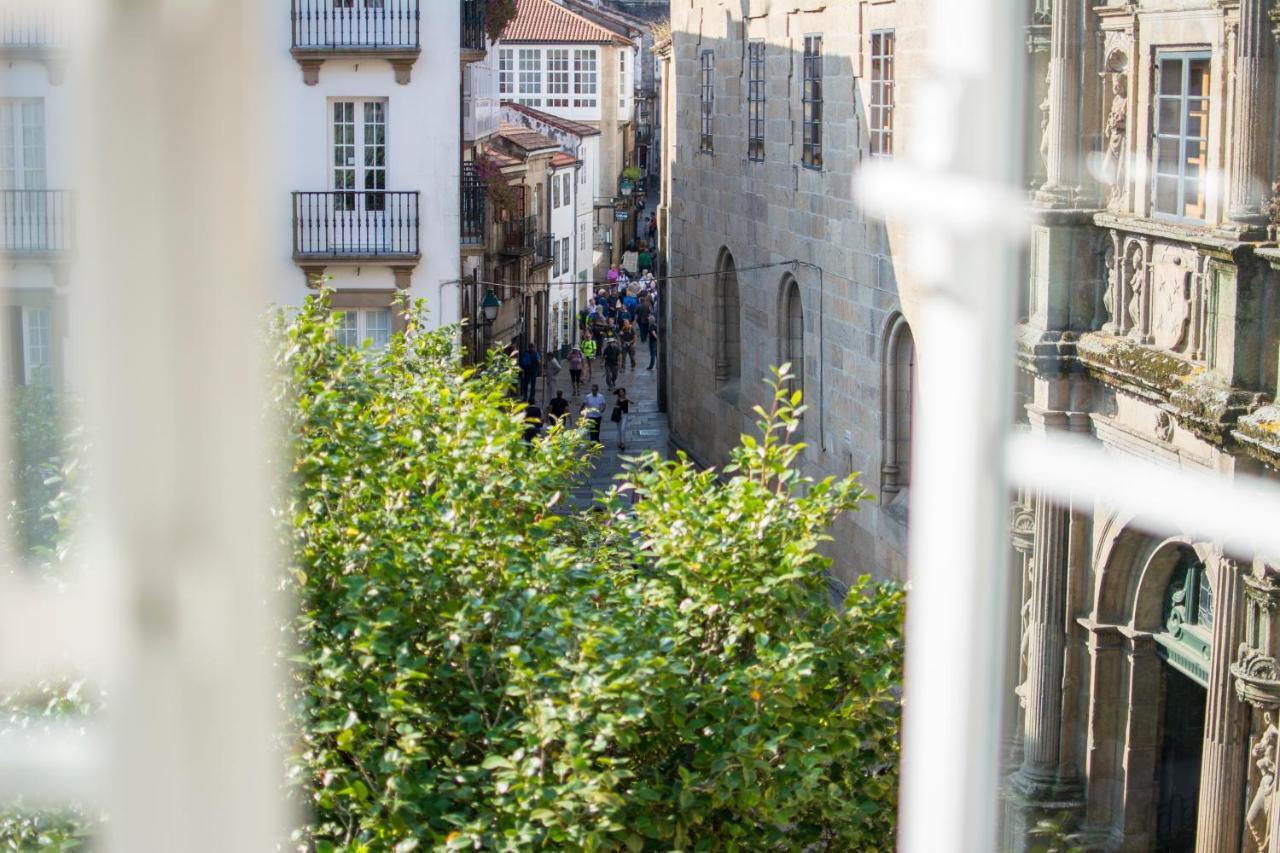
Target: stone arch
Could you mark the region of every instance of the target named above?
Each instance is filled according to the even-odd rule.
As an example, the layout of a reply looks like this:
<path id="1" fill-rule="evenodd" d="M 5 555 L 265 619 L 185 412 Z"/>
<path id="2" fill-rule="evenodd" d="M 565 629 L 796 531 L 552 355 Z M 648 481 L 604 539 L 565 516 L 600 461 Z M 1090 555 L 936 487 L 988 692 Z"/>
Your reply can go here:
<path id="1" fill-rule="evenodd" d="M 736 382 L 741 376 L 741 312 L 739 286 L 734 258 L 727 247 L 721 247 L 716 266 L 714 307 L 715 311 L 715 378 L 718 383 Z"/>
<path id="2" fill-rule="evenodd" d="M 901 313 L 896 312 L 888 319 L 883 336 L 881 391 L 881 434 L 882 442 L 881 487 L 882 500 L 887 504 L 909 488 L 911 473 L 911 443 L 916 383 L 916 351 L 913 334 L 905 318 Z"/>
<path id="3" fill-rule="evenodd" d="M 793 390 L 805 391 L 805 320 L 802 294 L 798 281 L 788 272 L 783 278 L 779 292 L 778 328 L 779 350 L 779 364 L 790 363 L 794 377 L 789 386 Z"/>

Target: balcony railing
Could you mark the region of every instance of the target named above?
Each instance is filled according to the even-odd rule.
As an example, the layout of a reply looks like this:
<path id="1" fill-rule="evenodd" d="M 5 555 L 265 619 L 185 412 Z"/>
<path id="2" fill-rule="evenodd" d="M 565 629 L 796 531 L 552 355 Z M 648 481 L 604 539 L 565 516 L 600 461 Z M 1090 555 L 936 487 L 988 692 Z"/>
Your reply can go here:
<path id="1" fill-rule="evenodd" d="M 538 266 L 552 263 L 554 259 L 554 235 L 535 233 L 533 240 L 533 255 L 531 261 L 531 266 Z"/>
<path id="2" fill-rule="evenodd" d="M 465 245 L 483 245 L 485 237 L 486 213 L 486 202 L 485 187 L 474 162 L 463 162 L 462 169 L 460 195 L 461 229 L 461 243 Z"/>
<path id="3" fill-rule="evenodd" d="M 502 235 L 502 250 L 504 254 L 513 255 L 533 254 L 538 228 L 537 216 L 530 216 L 503 224 Z"/>
<path id="4" fill-rule="evenodd" d="M 7 48 L 30 49 L 46 48 L 60 43 L 62 33 L 58 23 L 59 7 L 51 4 L 18 3 L 6 6 L 0 13 L 0 46 Z"/>
<path id="5" fill-rule="evenodd" d="M 340 51 L 417 50 L 420 46 L 420 0 L 292 0 L 293 49 L 305 51 Z"/>
<path id="6" fill-rule="evenodd" d="M 349 258 L 390 259 L 419 257 L 419 193 L 415 191 L 327 191 L 327 192 L 293 192 L 294 254 L 295 258 Z"/>
<path id="7" fill-rule="evenodd" d="M 3 242 L 0 247 L 6 254 L 51 254 L 69 251 L 71 247 L 71 192 L 63 190 L 0 190 L 0 238 Z"/>
<path id="8" fill-rule="evenodd" d="M 462 0 L 461 29 L 460 47 L 465 50 L 485 51 L 487 46 L 486 24 L 487 0 Z"/>

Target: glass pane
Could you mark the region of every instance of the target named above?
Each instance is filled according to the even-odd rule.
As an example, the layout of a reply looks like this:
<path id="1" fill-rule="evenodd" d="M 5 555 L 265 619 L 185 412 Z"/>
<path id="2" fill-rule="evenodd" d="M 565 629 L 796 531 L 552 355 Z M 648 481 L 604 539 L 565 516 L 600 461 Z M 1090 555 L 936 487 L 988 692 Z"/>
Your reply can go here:
<path id="1" fill-rule="evenodd" d="M 1183 62 L 1179 60 L 1164 60 L 1160 63 L 1158 92 L 1162 95 L 1182 95 L 1182 84 Z"/>
<path id="2" fill-rule="evenodd" d="M 1157 133 L 1168 134 L 1180 134 L 1182 103 L 1180 99 L 1172 98 L 1161 98 L 1159 101 L 1157 121 Z"/>
<path id="3" fill-rule="evenodd" d="M 1184 208 L 1181 215 L 1195 219 L 1203 219 L 1205 215 L 1203 184 L 1201 180 L 1187 180 L 1184 184 L 1183 190 L 1184 194 Z"/>
<path id="4" fill-rule="evenodd" d="M 1178 206 L 1178 181 L 1176 177 L 1162 177 L 1157 177 L 1156 186 L 1155 208 L 1157 212 L 1172 214 L 1176 215 L 1180 213 Z"/>
<path id="5" fill-rule="evenodd" d="M 1213 591 L 1209 581 L 1208 574 L 1202 566 L 1199 571 L 1198 605 L 1196 622 L 1205 627 L 1211 627 L 1213 622 Z"/>
<path id="6" fill-rule="evenodd" d="M 1201 98 L 1200 100 L 1188 100 L 1187 105 L 1188 112 L 1186 134 L 1190 137 L 1206 138 L 1208 133 L 1208 115 L 1209 101 Z"/>
<path id="7" fill-rule="evenodd" d="M 1156 169 L 1158 174 L 1177 175 L 1180 161 L 1178 140 L 1171 138 L 1161 138 L 1157 143 Z"/>
<path id="8" fill-rule="evenodd" d="M 1206 97 L 1209 92 L 1209 73 L 1210 61 L 1206 59 L 1195 59 L 1189 61 L 1188 76 L 1188 89 L 1187 93 L 1189 97 Z"/>
<path id="9" fill-rule="evenodd" d="M 390 316 L 390 310 L 374 310 L 365 312 L 367 331 L 366 337 L 372 347 L 377 348 L 385 347 L 389 342 L 391 329 Z"/>

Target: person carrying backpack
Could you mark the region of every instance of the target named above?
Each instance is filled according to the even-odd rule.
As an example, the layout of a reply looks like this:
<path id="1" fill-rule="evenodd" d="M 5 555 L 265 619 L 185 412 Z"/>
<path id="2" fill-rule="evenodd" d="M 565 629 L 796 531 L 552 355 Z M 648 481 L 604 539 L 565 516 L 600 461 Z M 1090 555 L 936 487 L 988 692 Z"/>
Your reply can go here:
<path id="1" fill-rule="evenodd" d="M 535 344 L 530 341 L 524 352 L 520 355 L 518 363 L 520 372 L 520 391 L 521 399 L 532 401 L 535 395 L 537 378 L 541 369 L 541 358 Z"/>

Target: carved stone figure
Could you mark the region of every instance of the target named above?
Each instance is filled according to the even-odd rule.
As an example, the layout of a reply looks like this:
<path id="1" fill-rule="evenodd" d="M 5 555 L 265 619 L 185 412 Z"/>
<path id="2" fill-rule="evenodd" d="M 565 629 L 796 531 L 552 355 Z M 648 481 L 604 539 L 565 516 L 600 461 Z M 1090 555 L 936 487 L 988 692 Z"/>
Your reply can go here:
<path id="1" fill-rule="evenodd" d="M 1126 165 L 1127 115 L 1127 76 L 1122 73 L 1115 73 L 1112 79 L 1113 97 L 1105 128 L 1105 134 L 1107 145 L 1104 162 L 1104 178 L 1109 187 L 1109 202 L 1114 205 L 1123 194 Z"/>
<path id="2" fill-rule="evenodd" d="M 1102 299 L 1105 316 L 1104 330 L 1111 333 L 1115 332 L 1118 324 L 1116 314 L 1116 292 L 1119 281 L 1119 277 L 1115 255 L 1115 248 L 1112 240 L 1108 239 L 1104 251 L 1102 261 L 1105 273 L 1105 286 Z"/>
<path id="3" fill-rule="evenodd" d="M 1141 312 L 1140 307 L 1144 296 L 1146 277 L 1146 265 L 1142 249 L 1135 247 L 1130 256 L 1130 267 L 1128 284 L 1130 296 L 1127 307 L 1129 318 L 1129 327 L 1135 330 L 1135 334 L 1141 334 Z"/>
<path id="4" fill-rule="evenodd" d="M 1269 817 L 1273 805 L 1276 767 L 1275 762 L 1275 754 L 1278 732 L 1269 714 L 1264 714 L 1266 729 L 1251 750 L 1251 756 L 1259 773 L 1259 781 L 1246 813 L 1246 822 L 1253 842 L 1252 853 L 1266 853 L 1269 845 Z"/>
<path id="5" fill-rule="evenodd" d="M 1174 424 L 1171 415 L 1167 412 L 1162 411 L 1156 414 L 1156 420 L 1154 432 L 1157 438 L 1163 442 L 1169 442 L 1173 436 Z"/>
<path id="6" fill-rule="evenodd" d="M 1040 125 L 1041 133 L 1039 151 L 1043 167 L 1047 176 L 1047 171 L 1050 141 L 1050 118 L 1051 114 L 1050 97 L 1051 73 L 1047 71 L 1045 78 L 1045 96 L 1039 107 L 1041 115 Z"/>

